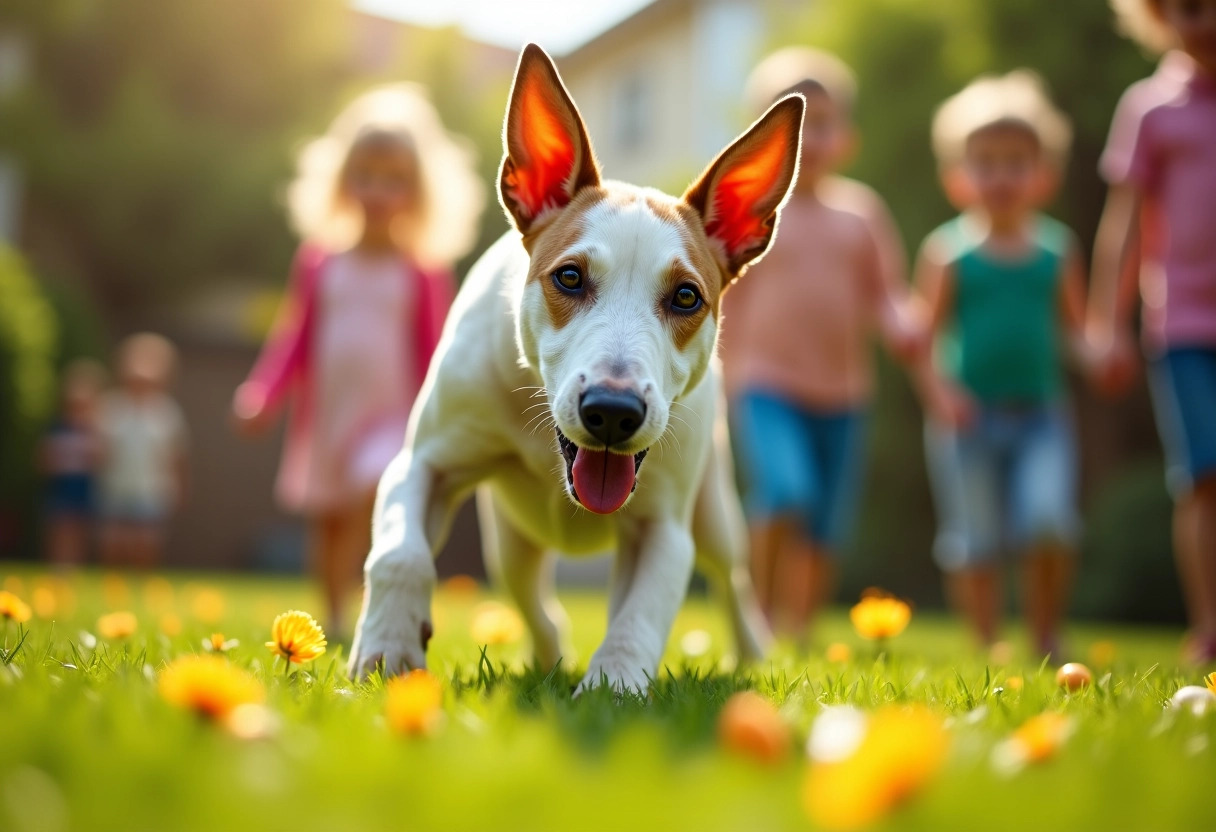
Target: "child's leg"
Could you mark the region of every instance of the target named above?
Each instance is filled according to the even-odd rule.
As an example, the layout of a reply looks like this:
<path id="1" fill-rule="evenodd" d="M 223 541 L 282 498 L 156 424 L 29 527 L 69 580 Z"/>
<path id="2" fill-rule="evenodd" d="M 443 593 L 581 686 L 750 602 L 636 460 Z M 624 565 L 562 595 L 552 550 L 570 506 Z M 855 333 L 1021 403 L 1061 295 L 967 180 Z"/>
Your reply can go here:
<path id="1" fill-rule="evenodd" d="M 73 515 L 66 514 L 53 517 L 48 521 L 46 532 L 46 555 L 49 562 L 57 568 L 64 569 L 83 565 L 87 561 L 89 524 L 85 518 Z"/>
<path id="2" fill-rule="evenodd" d="M 804 435 L 799 410 L 776 395 L 759 391 L 750 391 L 741 395 L 734 403 L 734 417 L 731 422 L 745 475 L 749 524 L 750 561 L 758 602 L 771 622 L 785 600 L 777 591 L 781 578 L 779 564 L 798 533 L 799 517 L 810 487 L 806 467 L 811 449 Z"/>
<path id="3" fill-rule="evenodd" d="M 315 559 L 325 595 L 329 617 L 326 625 L 335 633 L 345 633 L 348 627 L 347 614 L 348 604 L 361 585 L 362 568 L 370 546 L 370 525 L 374 495 L 369 494 L 350 507 L 329 513 L 321 518 L 314 530 Z"/>
<path id="4" fill-rule="evenodd" d="M 1061 405 L 1021 417 L 1014 449 L 1010 474 L 1011 530 L 1015 543 L 1025 557 L 1023 599 L 1027 625 L 1035 649 L 1043 654 L 1059 652 L 1059 631 L 1066 611 L 1073 570 L 1073 553 L 1080 523 L 1075 509 L 1077 458 L 1072 426 L 1067 409 Z"/>
<path id="5" fill-rule="evenodd" d="M 932 492 L 938 516 L 938 531 L 934 546 L 934 559 L 943 571 L 945 592 L 950 603 L 967 622 L 985 647 L 998 639 L 1002 606 L 998 557 L 1000 546 L 1000 519 L 1002 511 L 999 460 L 986 415 L 981 413 L 976 425 L 964 431 L 955 431 L 930 421 L 926 423 L 926 459 Z"/>
<path id="6" fill-rule="evenodd" d="M 807 636 L 807 629 L 821 608 L 830 598 L 835 586 L 836 566 L 831 554 L 811 540 L 803 529 L 798 528 L 790 534 L 783 549 L 779 552 L 777 566 L 777 610 L 780 616 L 780 630 L 801 640 Z"/>
<path id="7" fill-rule="evenodd" d="M 1158 426 L 1167 459 L 1167 478 L 1176 501 L 1174 520 L 1174 550 L 1192 629 L 1193 658 L 1202 662 L 1216 658 L 1216 420 L 1212 415 L 1216 410 L 1216 349 L 1206 348 L 1174 349 L 1152 363 L 1149 379 Z"/>

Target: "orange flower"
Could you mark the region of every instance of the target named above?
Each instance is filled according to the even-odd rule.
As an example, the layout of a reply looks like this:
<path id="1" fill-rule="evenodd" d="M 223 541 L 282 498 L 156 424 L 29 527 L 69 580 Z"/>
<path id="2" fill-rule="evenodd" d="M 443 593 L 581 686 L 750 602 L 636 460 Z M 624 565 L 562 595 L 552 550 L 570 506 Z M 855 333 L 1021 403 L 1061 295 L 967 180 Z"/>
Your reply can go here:
<path id="1" fill-rule="evenodd" d="M 848 644 L 837 642 L 829 645 L 825 652 L 825 657 L 829 662 L 842 664 L 849 662 L 852 656 L 852 651 Z"/>
<path id="2" fill-rule="evenodd" d="M 391 728 L 399 733 L 415 735 L 429 733 L 437 728 L 442 718 L 441 708 L 443 692 L 441 682 L 427 671 L 419 669 L 402 676 L 395 677 L 389 680 L 386 686 L 386 719 Z"/>
<path id="3" fill-rule="evenodd" d="M 6 590 L 0 590 L 0 618 L 20 623 L 28 621 L 32 614 L 31 607 L 14 594 Z"/>
<path id="4" fill-rule="evenodd" d="M 804 808 L 814 822 L 827 828 L 848 829 L 865 825 L 884 815 L 922 789 L 940 769 L 945 759 L 950 741 L 942 720 L 926 708 L 918 706 L 908 707 L 888 706 L 877 711 L 869 719 L 864 736 L 852 755 L 838 761 L 813 763 L 808 773 L 803 791 Z"/>
<path id="5" fill-rule="evenodd" d="M 216 632 L 211 634 L 208 639 L 203 640 L 203 648 L 209 651 L 223 653 L 239 645 L 239 640 L 236 639 L 226 640 L 223 633 Z"/>
<path id="6" fill-rule="evenodd" d="M 514 643 L 522 637 L 524 628 L 523 623 L 519 616 L 512 608 L 498 602 L 490 601 L 479 605 L 475 610 L 470 628 L 473 639 L 479 645 L 498 645 Z"/>
<path id="7" fill-rule="evenodd" d="M 138 623 L 135 615 L 128 611 L 118 611 L 101 616 L 97 622 L 97 631 L 103 638 L 114 640 L 127 638 L 134 634 L 138 627 Z"/>
<path id="8" fill-rule="evenodd" d="M 1208 689 L 1214 693 L 1216 693 L 1216 671 L 1205 676 L 1203 681 Z"/>
<path id="9" fill-rule="evenodd" d="M 718 733 L 723 746 L 733 752 L 767 763 L 777 763 L 786 757 L 790 746 L 790 730 L 775 708 L 767 699 L 751 691 L 744 691 L 733 695 L 728 701 L 720 714 L 718 722 Z"/>
<path id="10" fill-rule="evenodd" d="M 1024 686 L 1024 679 L 1020 676 L 1011 676 L 1005 682 L 1005 687 L 1011 690 L 1018 691 L 1022 690 Z"/>
<path id="11" fill-rule="evenodd" d="M 313 660 L 325 653 L 327 642 L 323 630 L 313 617 L 306 612 L 295 610 L 277 615 L 272 626 L 272 639 L 265 644 L 274 653 L 293 663 L 301 663 Z"/>
<path id="12" fill-rule="evenodd" d="M 881 590 L 871 589 L 863 593 L 861 601 L 850 610 L 850 618 L 856 631 L 861 637 L 872 640 L 884 640 L 900 634 L 907 626 L 911 617 L 911 607 L 905 602 Z"/>
<path id="13" fill-rule="evenodd" d="M 1073 731 L 1073 720 L 1065 715 L 1057 712 L 1045 712 L 1030 718 L 1011 734 L 1009 738 L 995 747 L 992 753 L 992 763 L 997 770 L 1005 774 L 1014 774 L 1029 764 L 1044 762 L 1054 756 Z"/>
<path id="14" fill-rule="evenodd" d="M 260 703 L 264 698 L 263 686 L 246 671 L 217 656 L 190 655 L 176 659 L 161 672 L 159 683 L 160 694 L 167 701 L 176 706 L 186 708 L 215 721 L 225 721 L 238 706 Z"/>

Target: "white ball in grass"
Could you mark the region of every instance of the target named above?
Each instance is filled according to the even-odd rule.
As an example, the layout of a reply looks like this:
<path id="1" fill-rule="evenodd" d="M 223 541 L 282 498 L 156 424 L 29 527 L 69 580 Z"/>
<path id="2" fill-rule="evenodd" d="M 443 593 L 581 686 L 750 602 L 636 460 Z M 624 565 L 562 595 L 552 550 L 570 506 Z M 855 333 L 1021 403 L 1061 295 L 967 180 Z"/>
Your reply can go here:
<path id="1" fill-rule="evenodd" d="M 1207 688 L 1193 685 L 1181 687 L 1171 698 L 1170 705 L 1174 708 L 1188 711 L 1195 715 L 1202 715 L 1211 710 L 1216 710 L 1216 694 Z"/>

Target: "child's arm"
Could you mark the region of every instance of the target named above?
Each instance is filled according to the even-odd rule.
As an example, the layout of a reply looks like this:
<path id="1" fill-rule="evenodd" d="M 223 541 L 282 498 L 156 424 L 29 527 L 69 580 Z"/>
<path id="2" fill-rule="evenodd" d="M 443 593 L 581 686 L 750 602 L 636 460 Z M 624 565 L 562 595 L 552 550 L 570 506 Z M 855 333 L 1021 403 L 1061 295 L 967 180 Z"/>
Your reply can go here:
<path id="1" fill-rule="evenodd" d="M 915 285 L 920 304 L 920 311 L 925 341 L 929 342 L 945 325 L 953 311 L 955 285 L 952 268 L 934 238 L 930 237 L 923 247 L 917 261 L 915 273 Z M 913 365 L 910 373 L 930 417 L 949 427 L 964 428 L 974 420 L 976 407 L 975 402 L 967 392 L 937 371 L 933 364 L 931 350 L 922 350 Z"/>
<path id="2" fill-rule="evenodd" d="M 864 215 L 875 248 L 877 268 L 873 285 L 877 326 L 886 346 L 896 358 L 906 363 L 914 362 L 928 346 L 927 335 L 919 322 L 913 299 L 907 285 L 906 253 L 897 226 L 882 200 L 875 196 Z"/>
<path id="3" fill-rule="evenodd" d="M 1096 237 L 1086 330 L 1098 356 L 1095 369 L 1099 386 L 1106 392 L 1113 394 L 1124 391 L 1134 377 L 1136 369 L 1136 350 L 1131 318 L 1135 306 L 1140 242 L 1139 237 L 1140 195 L 1132 184 L 1116 184 L 1110 188 Z"/>
<path id="4" fill-rule="evenodd" d="M 1100 357 L 1086 334 L 1085 293 L 1085 275 L 1083 262 L 1078 245 L 1074 239 L 1070 244 L 1068 253 L 1063 263 L 1058 296 L 1060 319 L 1069 356 L 1086 375 L 1094 374 L 1099 366 Z"/>

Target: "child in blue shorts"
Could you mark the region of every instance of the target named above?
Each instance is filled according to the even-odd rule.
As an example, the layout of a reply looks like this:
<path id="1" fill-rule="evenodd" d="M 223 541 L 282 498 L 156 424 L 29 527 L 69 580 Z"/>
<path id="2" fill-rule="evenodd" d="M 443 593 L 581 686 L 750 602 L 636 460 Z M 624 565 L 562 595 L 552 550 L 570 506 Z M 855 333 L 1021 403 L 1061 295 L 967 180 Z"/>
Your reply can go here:
<path id="1" fill-rule="evenodd" d="M 1044 653 L 1058 652 L 1058 630 L 1065 609 L 1077 536 L 1075 443 L 1066 400 L 1063 346 L 1088 366 L 1092 358 L 1083 336 L 1084 300 L 1083 271 L 1076 240 L 1066 227 L 1038 213 L 1063 163 L 1071 135 L 1067 120 L 1052 106 L 1037 76 L 1023 70 L 1001 77 L 982 77 L 940 106 L 933 125 L 934 145 L 947 194 L 964 213 L 934 231 L 922 246 L 916 280 L 936 339 L 933 360 L 923 365 L 918 377 L 927 408 L 926 455 L 939 521 L 934 557 L 946 574 L 947 595 L 986 645 L 997 640 L 1001 609 L 1000 556 L 1010 550 L 1023 557 L 1025 616 L 1036 648 Z"/>

